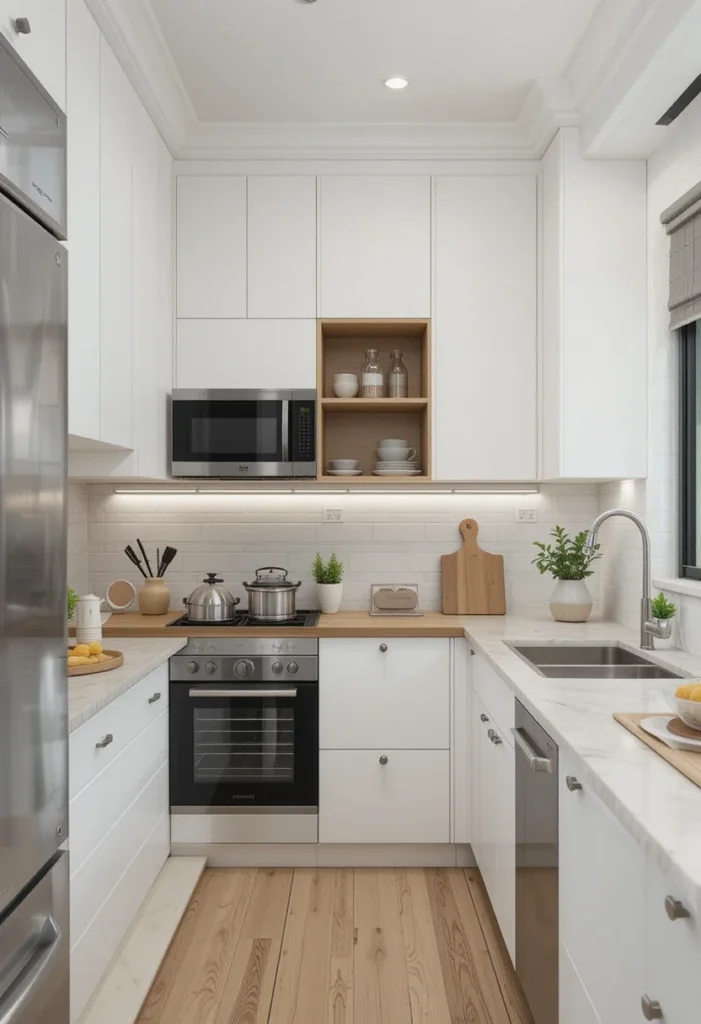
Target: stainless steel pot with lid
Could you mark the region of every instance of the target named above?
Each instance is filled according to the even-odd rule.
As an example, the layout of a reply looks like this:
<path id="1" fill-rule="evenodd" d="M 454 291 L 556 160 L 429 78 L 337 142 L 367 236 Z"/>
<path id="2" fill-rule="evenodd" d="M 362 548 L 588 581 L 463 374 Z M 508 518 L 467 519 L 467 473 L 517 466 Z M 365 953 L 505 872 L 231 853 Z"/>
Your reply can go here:
<path id="1" fill-rule="evenodd" d="M 198 586 L 183 602 L 187 609 L 188 618 L 193 621 L 205 623 L 229 621 L 234 618 L 236 605 L 240 604 L 240 598 L 235 598 L 227 588 L 221 585 L 224 581 L 215 573 L 209 572 L 202 585 Z"/>
<path id="2" fill-rule="evenodd" d="M 243 585 L 249 596 L 249 616 L 263 622 L 279 622 L 294 618 L 296 614 L 295 602 L 297 589 L 301 586 L 301 581 L 294 582 L 287 579 L 287 571 L 279 567 L 269 566 L 257 570 L 255 581 L 249 583 L 244 581 Z"/>

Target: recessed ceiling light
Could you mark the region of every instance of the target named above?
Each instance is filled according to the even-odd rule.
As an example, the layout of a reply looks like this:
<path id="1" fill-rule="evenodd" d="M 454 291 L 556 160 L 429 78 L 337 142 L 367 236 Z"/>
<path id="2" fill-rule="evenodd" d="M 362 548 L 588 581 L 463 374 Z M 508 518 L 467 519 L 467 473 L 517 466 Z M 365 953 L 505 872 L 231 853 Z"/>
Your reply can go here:
<path id="1" fill-rule="evenodd" d="M 384 81 L 384 84 L 388 89 L 399 90 L 406 88 L 409 84 L 407 79 L 402 76 L 393 76 Z"/>

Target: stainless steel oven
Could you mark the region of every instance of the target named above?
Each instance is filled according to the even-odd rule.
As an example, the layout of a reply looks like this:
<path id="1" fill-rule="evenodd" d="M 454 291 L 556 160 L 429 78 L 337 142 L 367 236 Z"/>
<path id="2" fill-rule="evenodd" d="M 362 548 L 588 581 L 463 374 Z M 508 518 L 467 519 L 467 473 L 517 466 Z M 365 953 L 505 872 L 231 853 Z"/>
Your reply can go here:
<path id="1" fill-rule="evenodd" d="M 222 638 L 194 640 L 170 660 L 170 788 L 172 836 L 174 843 L 317 842 L 318 830 L 318 640 L 310 638 Z"/>
<path id="2" fill-rule="evenodd" d="M 312 478 L 316 476 L 316 390 L 185 390 L 179 389 L 172 392 L 171 413 L 171 472 L 174 477 L 228 478 Z"/>

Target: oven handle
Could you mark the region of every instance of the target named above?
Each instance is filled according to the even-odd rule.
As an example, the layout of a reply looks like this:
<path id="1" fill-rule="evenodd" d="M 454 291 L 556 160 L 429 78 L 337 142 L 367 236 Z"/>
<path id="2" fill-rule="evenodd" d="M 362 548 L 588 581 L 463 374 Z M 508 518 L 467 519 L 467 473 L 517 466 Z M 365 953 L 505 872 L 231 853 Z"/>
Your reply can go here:
<path id="1" fill-rule="evenodd" d="M 281 403 L 282 408 L 281 413 L 281 461 L 285 463 L 289 462 L 289 445 L 290 433 L 289 429 L 290 405 L 290 401 L 284 400 Z"/>
<path id="2" fill-rule="evenodd" d="M 297 689 L 273 690 L 254 689 L 244 690 L 219 690 L 197 689 L 189 689 L 189 697 L 219 698 L 221 697 L 230 698 L 253 698 L 257 697 L 268 698 L 297 697 Z"/>

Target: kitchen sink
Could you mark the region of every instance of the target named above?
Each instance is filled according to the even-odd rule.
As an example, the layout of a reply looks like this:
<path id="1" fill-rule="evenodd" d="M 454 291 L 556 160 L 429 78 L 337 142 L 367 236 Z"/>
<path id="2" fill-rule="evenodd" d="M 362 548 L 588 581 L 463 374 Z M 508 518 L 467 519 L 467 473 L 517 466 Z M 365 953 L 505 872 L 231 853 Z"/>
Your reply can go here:
<path id="1" fill-rule="evenodd" d="M 511 649 L 543 676 L 550 678 L 635 679 L 675 679 L 681 676 L 650 661 L 641 655 L 616 645 L 587 646 L 579 645 L 548 645 L 538 646 L 510 644 Z"/>

